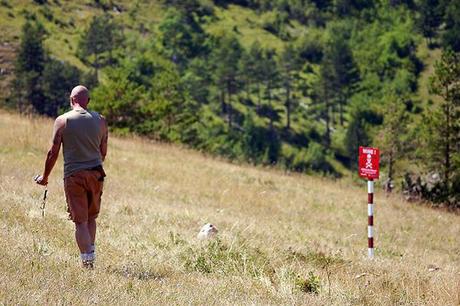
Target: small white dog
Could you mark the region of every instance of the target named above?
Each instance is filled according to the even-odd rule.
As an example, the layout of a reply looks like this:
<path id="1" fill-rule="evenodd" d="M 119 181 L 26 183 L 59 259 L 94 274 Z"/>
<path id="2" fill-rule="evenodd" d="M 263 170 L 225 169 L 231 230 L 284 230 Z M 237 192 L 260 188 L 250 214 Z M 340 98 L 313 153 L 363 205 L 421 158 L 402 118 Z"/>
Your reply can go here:
<path id="1" fill-rule="evenodd" d="M 208 239 L 212 238 L 216 236 L 218 231 L 216 227 L 213 224 L 207 223 L 201 229 L 197 236 L 197 238 L 201 240 Z"/>

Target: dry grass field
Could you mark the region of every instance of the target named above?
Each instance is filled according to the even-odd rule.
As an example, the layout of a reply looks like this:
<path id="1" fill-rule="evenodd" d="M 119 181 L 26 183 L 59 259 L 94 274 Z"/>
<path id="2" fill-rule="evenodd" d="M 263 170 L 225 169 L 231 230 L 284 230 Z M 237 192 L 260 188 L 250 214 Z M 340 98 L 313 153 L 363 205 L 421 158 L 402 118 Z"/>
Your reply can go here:
<path id="1" fill-rule="evenodd" d="M 380 193 L 376 193 L 376 260 L 367 260 L 367 222 L 366 187 L 351 184 L 346 180 L 338 181 L 232 164 L 204 156 L 199 153 L 169 145 L 152 143 L 144 140 L 111 138 L 106 165 L 108 175 L 99 222 L 97 267 L 90 272 L 80 268 L 77 248 L 73 238 L 73 225 L 67 220 L 63 191 L 61 159 L 50 178 L 49 195 L 45 218 L 41 217 L 39 205 L 43 189 L 32 181 L 33 175 L 41 171 L 52 128 L 52 120 L 20 117 L 0 111 L 0 304 L 121 304 L 178 304 L 349 305 L 460 305 L 460 215 L 406 203 L 396 196 L 386 197 Z M 202 242 L 195 239 L 200 227 L 207 222 L 215 224 L 219 230 L 218 240 Z"/>

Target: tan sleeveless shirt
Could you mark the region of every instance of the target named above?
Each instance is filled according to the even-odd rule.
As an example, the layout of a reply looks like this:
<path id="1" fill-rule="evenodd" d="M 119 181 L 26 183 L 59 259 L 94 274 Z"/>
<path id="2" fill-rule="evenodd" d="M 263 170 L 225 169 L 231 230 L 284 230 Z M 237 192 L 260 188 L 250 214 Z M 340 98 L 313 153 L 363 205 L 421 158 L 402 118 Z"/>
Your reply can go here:
<path id="1" fill-rule="evenodd" d="M 100 147 L 103 136 L 102 121 L 101 116 L 96 112 L 85 110 L 73 110 L 63 114 L 66 121 L 62 139 L 63 145 L 64 167 L 64 177 L 67 177 L 80 170 L 89 169 L 97 166 L 102 165 L 102 159 L 100 151 Z"/>

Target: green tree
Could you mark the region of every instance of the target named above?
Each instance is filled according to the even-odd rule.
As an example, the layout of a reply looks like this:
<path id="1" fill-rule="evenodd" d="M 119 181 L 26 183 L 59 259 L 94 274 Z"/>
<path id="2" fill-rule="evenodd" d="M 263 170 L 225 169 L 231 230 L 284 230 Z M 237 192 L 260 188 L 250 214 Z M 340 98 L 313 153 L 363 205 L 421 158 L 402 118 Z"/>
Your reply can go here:
<path id="1" fill-rule="evenodd" d="M 194 145 L 197 138 L 196 131 L 196 124 L 200 115 L 200 107 L 187 93 L 184 89 L 176 65 L 153 52 L 133 54 L 130 58 L 122 61 L 120 66 L 115 68 L 106 68 L 106 79 L 93 91 L 94 108 L 104 114 L 114 127 L 122 131 L 133 132 L 157 139 L 186 143 Z"/>
<path id="2" fill-rule="evenodd" d="M 333 102 L 336 93 L 336 89 L 332 81 L 335 77 L 335 70 L 332 62 L 329 58 L 325 57 L 321 66 L 320 67 L 319 76 L 317 81 L 315 85 L 314 94 L 313 98 L 314 98 L 315 111 L 319 119 L 324 120 L 326 127 L 326 131 L 324 141 L 324 146 L 329 147 L 331 143 L 332 115 Z"/>
<path id="3" fill-rule="evenodd" d="M 291 126 L 291 115 L 292 109 L 295 104 L 293 100 L 293 93 L 295 89 L 294 83 L 300 78 L 298 73 L 299 67 L 299 62 L 297 50 L 291 45 L 288 45 L 282 53 L 280 57 L 279 63 L 281 75 L 281 82 L 285 92 L 285 100 L 284 105 L 286 109 L 286 123 L 285 127 L 289 130 Z"/>
<path id="4" fill-rule="evenodd" d="M 460 56 L 452 51 L 448 50 L 443 52 L 442 56 L 440 61 L 436 62 L 434 73 L 430 79 L 430 92 L 441 97 L 443 100 L 432 109 L 425 119 L 427 131 L 426 136 L 426 140 L 428 145 L 429 159 L 432 170 L 439 171 L 442 175 L 444 187 L 448 195 L 452 190 L 452 178 L 458 174 L 459 168 L 460 155 L 458 150 L 460 143 L 459 135 L 460 127 Z"/>
<path id="5" fill-rule="evenodd" d="M 88 28 L 83 34 L 79 42 L 79 47 L 77 55 L 84 61 L 89 61 L 96 71 L 96 76 L 100 68 L 113 61 L 113 50 L 122 47 L 123 37 L 122 33 L 119 27 L 109 14 L 105 14 L 98 16 L 94 16 Z"/>
<path id="6" fill-rule="evenodd" d="M 347 32 L 347 24 L 340 24 L 338 25 L 332 25 L 329 31 L 331 36 L 325 48 L 324 61 L 323 65 L 330 66 L 326 68 L 330 71 L 328 77 L 328 81 L 334 89 L 334 101 L 338 104 L 339 120 L 340 125 L 344 127 L 344 119 L 345 107 L 349 98 L 350 98 L 354 91 L 356 84 L 359 80 L 359 73 L 357 68 L 350 48 L 346 36 L 343 34 Z"/>
<path id="7" fill-rule="evenodd" d="M 13 83 L 13 97 L 16 102 L 16 106 L 20 112 L 25 112 L 30 110 L 29 105 L 32 105 L 33 109 L 41 113 L 43 112 L 43 91 L 41 87 L 40 79 L 45 65 L 46 57 L 46 52 L 43 46 L 45 31 L 41 23 L 28 21 L 22 27 L 21 41 L 15 64 L 15 79 Z"/>
<path id="8" fill-rule="evenodd" d="M 254 58 L 250 52 L 245 52 L 247 51 L 243 50 L 240 62 L 240 65 L 239 70 L 241 74 L 241 78 L 244 88 L 246 92 L 246 98 L 248 101 L 251 100 L 252 87 L 255 82 L 256 63 Z"/>
<path id="9" fill-rule="evenodd" d="M 179 10 L 175 8 L 169 8 L 165 17 L 160 24 L 159 27 L 161 34 L 161 42 L 164 47 L 168 57 L 182 68 L 184 68 L 189 60 L 208 51 L 205 42 L 206 36 L 199 23 L 197 23 L 190 15 L 189 17 L 190 12 L 183 10 Z"/>
<path id="10" fill-rule="evenodd" d="M 44 102 L 42 103 L 41 112 L 49 116 L 55 117 L 66 108 L 69 106 L 69 102 L 70 90 L 79 83 L 80 73 L 77 68 L 64 62 L 53 59 L 49 59 L 46 63 L 40 80 L 44 98 Z"/>
<path id="11" fill-rule="evenodd" d="M 253 112 L 249 112 L 249 114 L 245 118 L 243 129 L 244 131 L 242 143 L 242 149 L 244 154 L 247 159 L 255 164 L 259 163 L 261 160 L 266 148 L 265 137 L 266 132 L 264 128 L 256 125 L 254 118 L 256 116 Z"/>
<path id="12" fill-rule="evenodd" d="M 134 132 L 136 128 L 145 118 L 143 117 L 140 109 L 147 99 L 147 94 L 144 87 L 129 80 L 128 71 L 119 68 L 117 69 L 106 69 L 107 77 L 105 81 L 92 91 L 91 97 L 92 101 L 92 107 L 104 115 L 113 128 L 121 131 Z"/>
<path id="13" fill-rule="evenodd" d="M 215 66 L 215 76 L 217 84 L 220 89 L 220 99 L 223 113 L 227 113 L 228 117 L 228 124 L 230 128 L 232 125 L 232 95 L 237 92 L 238 87 L 237 85 L 239 73 L 239 63 L 242 53 L 242 48 L 237 38 L 231 35 L 227 35 L 222 37 L 219 42 L 213 53 L 212 60 Z"/>
<path id="14" fill-rule="evenodd" d="M 358 155 L 358 150 L 359 146 L 369 146 L 373 144 L 371 129 L 373 126 L 382 124 L 382 116 L 375 111 L 374 110 L 371 104 L 370 99 L 366 94 L 362 93 L 355 96 L 350 107 L 350 120 L 347 127 L 344 143 L 346 150 L 351 162 L 351 168 L 355 169 L 357 167 Z"/>
<path id="15" fill-rule="evenodd" d="M 343 33 L 346 25 L 339 24 L 332 25 L 329 31 L 329 38 L 325 47 L 318 78 L 315 88 L 315 102 L 320 119 L 324 120 L 326 125 L 325 144 L 329 148 L 331 140 L 331 133 L 334 123 L 334 114 L 337 107 L 338 109 L 339 123 L 343 128 L 344 122 L 345 106 L 352 95 L 359 80 L 359 74 L 350 48 L 347 41 L 347 37 Z"/>
<path id="16" fill-rule="evenodd" d="M 182 82 L 184 87 L 190 95 L 192 99 L 200 103 L 205 104 L 209 102 L 210 89 L 209 89 L 212 83 L 212 77 L 210 69 L 206 60 L 200 57 L 196 57 L 190 61 L 186 70 L 182 76 Z"/>
<path id="17" fill-rule="evenodd" d="M 420 0 L 418 6 L 419 17 L 417 21 L 419 28 L 421 32 L 428 40 L 428 45 L 431 46 L 432 44 L 432 39 L 436 36 L 437 30 L 441 23 L 443 15 L 441 6 L 438 0 Z"/>
<path id="18" fill-rule="evenodd" d="M 145 121 L 147 125 L 147 131 L 150 132 L 149 128 L 162 139 L 190 144 L 194 144 L 196 140 L 196 124 L 200 116 L 200 105 L 193 100 L 182 88 L 179 73 L 174 66 L 165 62 L 161 70 L 156 73 L 152 81 L 151 96 L 149 103 L 144 106 L 144 114 L 148 119 Z M 141 127 L 146 125 L 142 123 Z"/>
<path id="19" fill-rule="evenodd" d="M 280 72 L 276 60 L 276 52 L 273 50 L 264 50 L 263 54 L 263 58 L 262 62 L 261 71 L 263 78 L 263 82 L 265 86 L 265 92 L 264 97 L 267 101 L 268 107 L 268 116 L 270 120 L 270 126 L 272 127 L 274 123 L 278 116 L 272 105 L 273 100 L 276 98 L 273 93 L 279 88 L 280 82 Z"/>
<path id="20" fill-rule="evenodd" d="M 255 123 L 254 118 L 257 116 L 252 111 L 246 116 L 243 127 L 244 134 L 242 138 L 242 149 L 244 156 L 255 164 L 262 162 L 266 164 L 273 164 L 277 162 L 280 154 L 281 144 L 279 137 L 273 126 L 270 126 L 268 129 L 258 125 Z"/>
<path id="21" fill-rule="evenodd" d="M 460 52 L 460 2 L 458 1 L 452 1 L 448 3 L 446 8 L 445 25 L 445 30 L 442 39 L 444 48 L 447 49 L 449 48 L 456 52 Z"/>
<path id="22" fill-rule="evenodd" d="M 248 52 L 244 52 L 241 59 L 240 70 L 243 75 L 244 75 L 247 94 L 248 98 L 249 98 L 251 92 L 251 87 L 255 86 L 255 89 L 257 97 L 257 107 L 260 108 L 261 102 L 261 85 L 263 81 L 264 74 L 263 51 L 259 42 L 260 41 L 255 41 L 251 46 Z"/>
<path id="23" fill-rule="evenodd" d="M 377 145 L 380 149 L 382 157 L 382 162 L 387 165 L 388 173 L 387 175 L 389 182 L 393 181 L 395 172 L 395 164 L 397 160 L 401 158 L 402 155 L 407 147 L 405 136 L 407 131 L 407 126 L 408 116 L 403 98 L 399 97 L 394 93 L 388 93 L 383 98 L 384 111 L 383 116 L 383 125 L 378 136 L 376 141 Z"/>
<path id="24" fill-rule="evenodd" d="M 336 15 L 342 17 L 347 16 L 360 11 L 361 10 L 372 7 L 374 5 L 374 1 L 360 0 L 334 0 L 333 3 L 333 10 Z"/>

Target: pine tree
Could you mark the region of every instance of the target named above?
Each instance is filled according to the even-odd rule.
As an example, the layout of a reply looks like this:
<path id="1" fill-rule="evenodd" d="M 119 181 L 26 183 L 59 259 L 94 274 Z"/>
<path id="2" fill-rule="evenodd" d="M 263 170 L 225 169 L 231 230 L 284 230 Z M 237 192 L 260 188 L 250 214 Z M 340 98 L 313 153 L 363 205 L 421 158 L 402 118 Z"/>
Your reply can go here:
<path id="1" fill-rule="evenodd" d="M 91 65 L 95 68 L 97 76 L 100 68 L 113 60 L 113 50 L 122 46 L 123 37 L 122 34 L 118 26 L 108 14 L 105 14 L 100 16 L 95 16 L 92 20 L 88 28 L 83 34 L 79 43 L 79 50 L 77 55 L 84 61 L 88 60 L 88 57 L 93 57 L 90 59 Z M 104 62 L 102 55 L 107 52 L 108 54 Z"/>
<path id="2" fill-rule="evenodd" d="M 165 17 L 159 26 L 161 33 L 161 42 L 165 49 L 167 56 L 181 68 L 185 68 L 188 61 L 208 51 L 205 42 L 206 36 L 199 23 L 196 22 L 192 13 L 184 9 L 169 8 Z"/>
<path id="3" fill-rule="evenodd" d="M 249 52 L 245 53 L 242 59 L 241 70 L 245 76 L 248 82 L 250 82 L 248 90 L 250 90 L 252 83 L 254 83 L 257 96 L 257 108 L 260 109 L 261 103 L 261 85 L 263 81 L 264 77 L 264 72 L 263 51 L 259 42 L 257 41 L 251 45 Z"/>
<path id="4" fill-rule="evenodd" d="M 460 2 L 458 1 L 452 1 L 446 6 L 445 26 L 445 30 L 443 36 L 443 45 L 445 49 L 449 48 L 456 52 L 460 52 Z"/>
<path id="5" fill-rule="evenodd" d="M 29 105 L 32 105 L 34 110 L 41 112 L 43 107 L 43 100 L 44 96 L 41 86 L 40 80 L 45 64 L 46 58 L 46 54 L 43 43 L 45 31 L 41 23 L 35 21 L 34 23 L 27 21 L 22 28 L 21 42 L 15 64 L 15 79 L 13 85 L 14 89 L 13 94 L 17 107 L 20 112 L 25 112 L 30 110 Z"/>
<path id="6" fill-rule="evenodd" d="M 442 12 L 439 0 L 421 0 L 418 6 L 418 10 L 420 15 L 418 19 L 418 26 L 423 34 L 428 40 L 428 45 L 431 46 L 432 44 L 432 40 L 436 35 L 437 29 L 440 25 L 442 21 Z"/>
<path id="7" fill-rule="evenodd" d="M 221 100 L 222 112 L 228 114 L 228 124 L 230 128 L 232 125 L 232 96 L 237 90 L 237 84 L 239 72 L 239 63 L 242 52 L 242 48 L 238 40 L 235 36 L 223 36 L 221 39 L 217 48 L 216 48 L 212 59 L 216 67 L 215 72 L 216 81 L 220 89 L 221 95 Z M 225 95 L 227 95 L 227 99 L 225 99 Z"/>
<path id="8" fill-rule="evenodd" d="M 356 169 L 358 157 L 358 150 L 359 146 L 369 146 L 373 144 L 372 138 L 371 127 L 374 126 L 381 125 L 383 120 L 381 114 L 376 112 L 372 106 L 372 102 L 373 98 L 364 93 L 359 93 L 353 97 L 352 103 L 350 105 L 348 113 L 350 118 L 348 124 L 344 141 L 344 145 L 350 161 L 350 166 Z"/>
<path id="9" fill-rule="evenodd" d="M 431 110 L 425 121 L 427 130 L 426 138 L 428 146 L 429 158 L 432 170 L 439 171 L 442 175 L 443 183 L 446 193 L 449 194 L 452 189 L 452 178 L 459 174 L 460 166 L 458 162 L 460 157 L 459 149 L 460 147 L 460 140 L 459 136 L 460 128 L 460 55 L 455 53 L 451 49 L 443 52 L 442 56 L 440 61 L 436 62 L 434 75 L 430 79 L 430 93 L 437 95 L 442 97 L 442 101 Z"/>
<path id="10" fill-rule="evenodd" d="M 388 171 L 387 175 L 389 184 L 393 181 L 395 172 L 395 164 L 401 157 L 407 146 L 404 140 L 404 137 L 407 131 L 407 122 L 408 118 L 403 98 L 399 97 L 394 93 L 387 93 L 383 99 L 384 110 L 383 119 L 383 126 L 376 140 L 382 156 L 382 162 L 386 164 Z M 387 190 L 391 192 L 391 187 Z"/>
<path id="11" fill-rule="evenodd" d="M 296 51 L 292 45 L 288 45 L 281 55 L 279 64 L 281 73 L 281 78 L 285 93 L 285 100 L 284 105 L 286 109 L 286 129 L 289 130 L 291 126 L 291 115 L 293 103 L 292 99 L 294 88 L 294 82 L 299 78 L 298 73 L 299 60 Z"/>
<path id="12" fill-rule="evenodd" d="M 209 65 L 203 58 L 198 57 L 191 60 L 188 64 L 188 66 L 182 78 L 183 85 L 190 95 L 194 100 L 200 103 L 205 104 L 209 102 L 209 89 L 212 82 L 212 77 Z"/>
<path id="13" fill-rule="evenodd" d="M 52 117 L 56 116 L 66 108 L 68 108 L 70 91 L 75 85 L 79 83 L 80 73 L 78 69 L 64 62 L 53 59 L 49 59 L 46 63 L 40 80 L 44 98 L 41 110 L 42 113 Z M 87 87 L 88 84 L 84 83 Z"/>
<path id="14" fill-rule="evenodd" d="M 319 77 L 315 87 L 314 102 L 316 105 L 316 111 L 320 119 L 324 120 L 326 126 L 326 130 L 324 142 L 325 146 L 329 148 L 331 141 L 332 117 L 332 113 L 333 101 L 335 97 L 336 92 L 336 88 L 332 80 L 336 79 L 335 78 L 335 70 L 332 61 L 327 57 L 325 57 L 320 68 Z"/>
<path id="15" fill-rule="evenodd" d="M 324 58 L 325 65 L 330 65 L 331 72 L 329 81 L 335 89 L 335 101 L 338 105 L 339 119 L 340 126 L 344 126 L 344 118 L 345 108 L 348 100 L 354 92 L 356 83 L 359 81 L 359 74 L 346 38 L 342 32 L 347 28 L 344 26 L 331 27 L 331 37 L 326 47 Z"/>
<path id="16" fill-rule="evenodd" d="M 279 88 L 280 82 L 280 73 L 277 65 L 275 56 L 276 54 L 274 50 L 265 50 L 263 53 L 263 58 L 261 70 L 263 79 L 263 83 L 265 84 L 265 97 L 267 101 L 269 111 L 268 115 L 270 120 L 270 127 L 272 127 L 275 119 L 277 115 L 273 107 L 272 103 L 275 98 L 273 94 L 274 91 Z"/>
<path id="17" fill-rule="evenodd" d="M 246 92 L 246 98 L 249 102 L 251 99 L 251 92 L 252 86 L 255 81 L 256 63 L 254 58 L 250 52 L 247 52 L 243 51 L 240 63 L 240 67 L 239 69 L 242 75 L 242 81 L 244 84 L 244 88 Z"/>
<path id="18" fill-rule="evenodd" d="M 331 139 L 331 130 L 334 124 L 334 117 L 335 109 L 338 108 L 339 124 L 344 127 L 345 119 L 344 120 L 345 108 L 349 99 L 355 91 L 356 84 L 359 80 L 359 74 L 357 69 L 349 46 L 343 31 L 346 27 L 342 25 L 333 26 L 329 29 L 330 37 L 325 48 L 321 64 L 318 82 L 316 85 L 315 96 L 320 118 L 324 120 L 326 125 L 325 145 L 329 147 Z"/>

